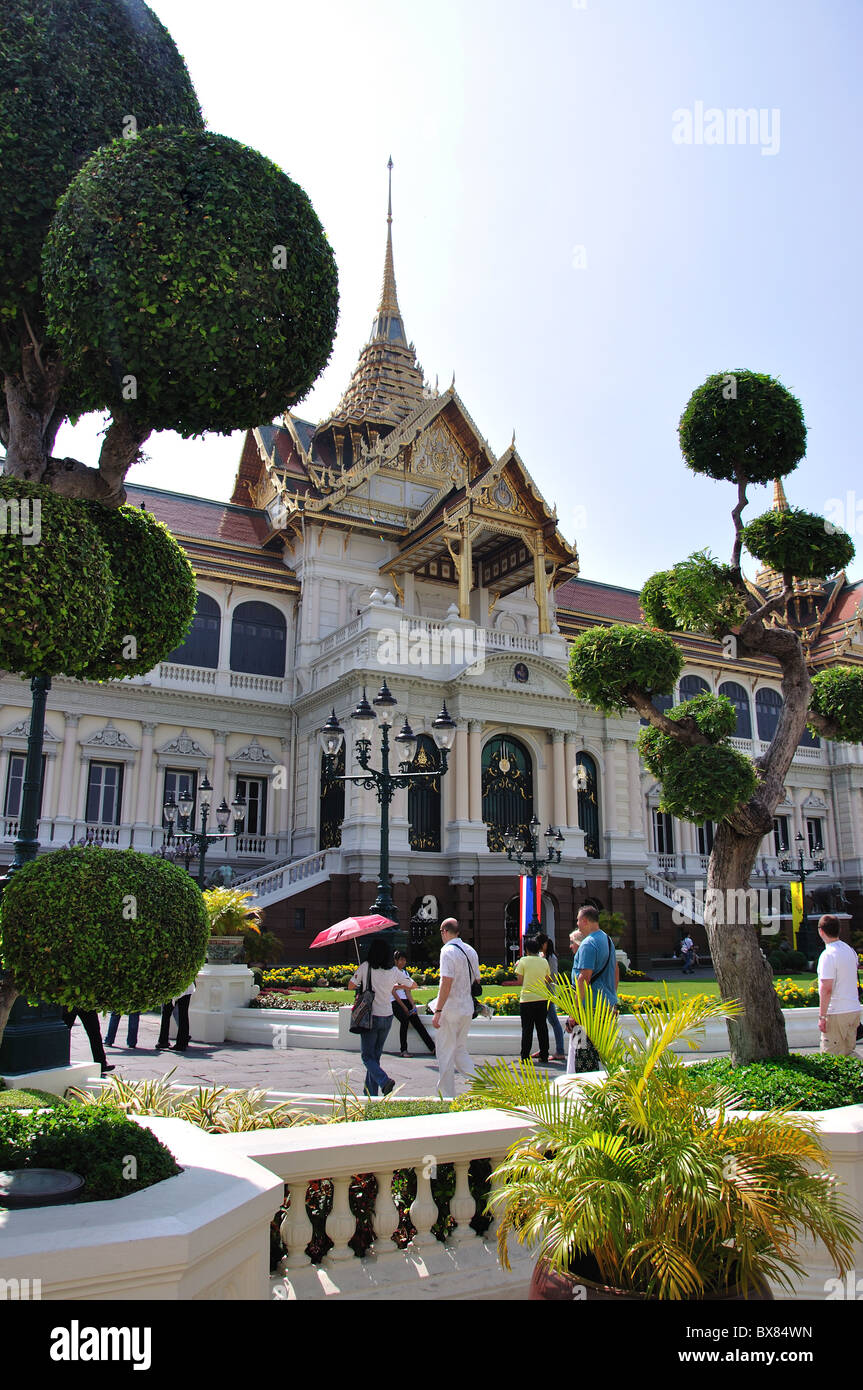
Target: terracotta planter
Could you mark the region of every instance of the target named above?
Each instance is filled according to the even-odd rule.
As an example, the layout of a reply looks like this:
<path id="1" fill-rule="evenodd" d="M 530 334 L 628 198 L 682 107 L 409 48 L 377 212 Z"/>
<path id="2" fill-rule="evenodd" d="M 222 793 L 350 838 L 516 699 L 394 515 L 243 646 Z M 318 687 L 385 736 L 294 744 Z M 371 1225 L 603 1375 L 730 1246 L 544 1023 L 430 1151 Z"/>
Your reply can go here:
<path id="1" fill-rule="evenodd" d="M 529 1292 L 529 1301 L 602 1301 L 622 1303 L 629 1301 L 661 1301 L 643 1294 L 622 1290 L 577 1273 L 558 1273 L 551 1270 L 544 1260 L 540 1260 L 534 1269 Z M 706 1295 L 704 1301 L 773 1301 L 773 1295 L 767 1283 L 758 1283 L 744 1290 Z M 593 1273 L 598 1277 L 598 1271 L 594 1268 Z"/>
<path id="2" fill-rule="evenodd" d="M 211 936 L 206 955 L 207 962 L 213 964 L 231 964 L 241 962 L 244 956 L 244 938 L 239 934 L 238 936 Z"/>

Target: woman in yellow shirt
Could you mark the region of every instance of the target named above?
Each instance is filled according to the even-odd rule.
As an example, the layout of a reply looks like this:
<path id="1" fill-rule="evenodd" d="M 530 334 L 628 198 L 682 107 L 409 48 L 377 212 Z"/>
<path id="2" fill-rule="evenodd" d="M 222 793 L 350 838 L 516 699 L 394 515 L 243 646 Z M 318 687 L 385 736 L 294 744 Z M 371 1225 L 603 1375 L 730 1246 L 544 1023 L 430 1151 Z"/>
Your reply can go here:
<path id="1" fill-rule="evenodd" d="M 539 952 L 539 938 L 535 937 L 525 937 L 523 948 L 525 953 L 516 963 L 514 971 L 522 986 L 520 996 L 521 1038 L 521 1061 L 530 1059 L 533 1033 L 536 1028 L 540 1065 L 547 1065 L 549 1058 L 549 1041 L 547 1021 L 548 999 L 542 992 L 542 986 L 550 980 L 550 970 L 548 962 Z"/>

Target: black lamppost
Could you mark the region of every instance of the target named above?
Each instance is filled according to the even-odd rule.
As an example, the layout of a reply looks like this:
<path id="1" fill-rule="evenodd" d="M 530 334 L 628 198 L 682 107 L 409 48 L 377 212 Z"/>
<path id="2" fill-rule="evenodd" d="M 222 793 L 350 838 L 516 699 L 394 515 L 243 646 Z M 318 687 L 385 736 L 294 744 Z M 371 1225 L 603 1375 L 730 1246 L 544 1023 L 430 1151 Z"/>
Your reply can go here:
<path id="1" fill-rule="evenodd" d="M 430 728 L 440 754 L 440 768 L 425 772 L 409 771 L 416 753 L 417 738 L 406 719 L 394 741 L 401 753 L 398 773 L 392 773 L 389 766 L 390 734 L 397 702 L 384 681 L 371 706 L 364 690 L 362 699 L 352 712 L 351 718 L 368 728 L 355 743 L 356 760 L 363 771 L 361 775 L 334 776 L 335 760 L 342 748 L 345 736 L 334 711 L 319 734 L 321 748 L 333 780 L 353 783 L 374 792 L 381 807 L 380 851 L 378 893 L 369 910 L 398 922 L 397 910 L 393 901 L 389 871 L 389 807 L 396 789 L 409 788 L 412 783 L 446 774 L 448 758 L 456 732 L 456 725 L 449 715 L 445 704 Z M 370 766 L 372 743 L 369 730 L 379 720 L 381 735 L 381 769 Z"/>
<path id="2" fill-rule="evenodd" d="M 169 835 L 174 836 L 174 825 L 179 812 L 181 825 L 175 839 L 189 846 L 187 872 L 194 853 L 198 854 L 199 862 L 197 878 L 199 887 L 203 890 L 205 879 L 205 862 L 207 850 L 210 844 L 219 840 L 233 838 L 241 829 L 245 816 L 246 806 L 245 799 L 238 794 L 229 808 L 224 798 L 214 812 L 218 829 L 215 833 L 207 830 L 213 789 L 205 774 L 199 786 L 200 829 L 196 831 L 188 826 L 194 807 L 194 800 L 189 789 L 182 791 L 177 802 L 171 792 L 166 799 L 163 808 L 165 817 L 169 824 Z M 233 813 L 235 832 L 228 832 L 227 826 Z"/>
<path id="3" fill-rule="evenodd" d="M 792 861 L 786 845 L 782 846 L 783 858 L 778 862 L 782 872 L 796 874 L 801 884 L 801 904 L 803 916 L 795 948 L 799 949 L 802 942 L 802 948 L 808 959 L 813 959 L 818 952 L 817 933 L 807 925 L 805 905 L 805 884 L 807 877 L 824 870 L 824 861 L 823 854 L 812 855 L 812 867 L 805 868 L 803 851 L 804 839 L 802 833 L 798 832 L 795 838 L 795 844 L 797 848 L 797 862 Z"/>
<path id="4" fill-rule="evenodd" d="M 505 831 L 503 838 L 509 860 L 515 859 L 523 868 L 529 868 L 534 884 L 533 903 L 533 915 L 529 931 L 533 933 L 540 931 L 540 922 L 537 917 L 536 906 L 537 899 L 536 884 L 542 869 L 560 861 L 565 838 L 559 828 L 555 830 L 550 824 L 544 835 L 546 846 L 546 857 L 540 858 L 538 854 L 541 823 L 535 814 L 522 837 L 522 846 L 519 848 L 519 830 L 511 827 Z"/>

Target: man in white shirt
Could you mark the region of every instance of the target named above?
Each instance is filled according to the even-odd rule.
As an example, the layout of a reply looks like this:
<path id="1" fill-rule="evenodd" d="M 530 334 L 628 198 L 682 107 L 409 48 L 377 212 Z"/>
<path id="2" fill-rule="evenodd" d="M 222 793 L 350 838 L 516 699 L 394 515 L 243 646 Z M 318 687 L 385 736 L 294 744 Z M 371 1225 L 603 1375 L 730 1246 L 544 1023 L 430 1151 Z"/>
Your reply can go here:
<path id="1" fill-rule="evenodd" d="M 436 1051 L 440 1077 L 440 1092 L 444 1099 L 455 1099 L 455 1070 L 467 1078 L 476 1074 L 476 1068 L 467 1050 L 467 1035 L 473 1016 L 472 982 L 479 980 L 479 962 L 474 947 L 460 940 L 459 925 L 456 919 L 450 918 L 441 923 L 440 988 L 432 1025 L 437 1030 Z"/>
<path id="2" fill-rule="evenodd" d="M 849 1055 L 855 1052 L 856 1032 L 861 1017 L 858 990 L 858 958 L 856 952 L 839 938 L 840 923 L 835 916 L 827 914 L 821 917 L 817 928 L 825 948 L 818 960 L 820 1049 L 822 1053 Z"/>

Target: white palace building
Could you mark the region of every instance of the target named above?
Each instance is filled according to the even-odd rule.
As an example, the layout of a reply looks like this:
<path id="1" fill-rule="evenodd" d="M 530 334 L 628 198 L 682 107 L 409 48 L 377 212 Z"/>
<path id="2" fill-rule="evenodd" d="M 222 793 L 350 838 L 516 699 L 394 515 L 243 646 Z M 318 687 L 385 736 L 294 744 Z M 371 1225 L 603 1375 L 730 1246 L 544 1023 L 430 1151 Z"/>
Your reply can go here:
<path id="1" fill-rule="evenodd" d="M 210 778 L 215 802 L 243 794 L 248 810 L 241 835 L 209 850 L 207 870 L 227 865 L 256 892 L 288 960 L 302 960 L 315 933 L 348 914 L 367 911 L 376 894 L 381 813 L 374 793 L 327 778 L 317 735 L 333 709 L 346 733 L 346 770 L 355 772 L 351 710 L 385 680 L 419 738 L 416 767 L 434 771 L 439 756 L 430 729 L 444 702 L 458 725 L 448 773 L 396 794 L 391 810 L 390 866 L 401 925 L 418 940 L 430 920 L 455 914 L 485 961 L 503 960 L 516 932 L 518 869 L 506 856 L 502 834 L 536 818 L 564 836 L 562 857 L 546 885 L 544 923 L 563 940 L 586 897 L 623 914 L 629 924 L 622 944 L 642 967 L 675 947 L 680 936 L 670 909 L 674 889 L 703 880 L 714 828 L 678 822 L 658 810 L 658 789 L 638 760 L 638 717 L 608 717 L 574 699 L 566 682 L 568 639 L 596 623 L 642 621 L 636 592 L 580 579 L 577 552 L 559 532 L 555 507 L 540 494 L 514 445 L 496 458 L 455 390 L 429 390 L 404 327 L 396 292 L 389 217 L 382 294 L 372 330 L 336 412 L 317 426 L 292 414 L 247 434 L 230 503 L 222 503 L 131 485 L 127 497 L 166 523 L 186 549 L 199 581 L 198 613 L 187 641 L 146 676 L 102 685 L 55 677 L 48 699 L 40 837 L 46 851 L 85 839 L 157 853 L 166 840 L 162 803 Z M 863 927 L 863 747 L 823 744 L 807 735 L 794 760 L 773 835 L 765 838 L 756 887 L 788 882 L 778 865 L 781 845 L 825 862 L 806 882 L 812 910 L 845 902 Z M 738 710 L 737 747 L 758 754 L 772 735 L 782 702 L 778 669 L 768 660 L 727 661 L 714 640 L 696 635 L 680 639 L 686 662 L 675 701 L 706 689 L 728 695 Z M 815 665 L 863 662 L 862 587 L 839 576 L 828 584 L 800 582 L 794 603 L 795 620 Z M 17 831 L 29 710 L 29 686 L 14 675 L 0 677 L 0 857 L 8 863 Z M 762 570 L 755 585 L 769 591 L 780 577 Z M 778 484 L 773 505 L 788 505 Z"/>

